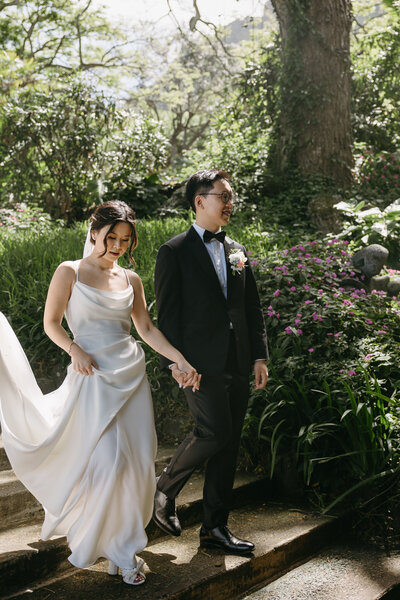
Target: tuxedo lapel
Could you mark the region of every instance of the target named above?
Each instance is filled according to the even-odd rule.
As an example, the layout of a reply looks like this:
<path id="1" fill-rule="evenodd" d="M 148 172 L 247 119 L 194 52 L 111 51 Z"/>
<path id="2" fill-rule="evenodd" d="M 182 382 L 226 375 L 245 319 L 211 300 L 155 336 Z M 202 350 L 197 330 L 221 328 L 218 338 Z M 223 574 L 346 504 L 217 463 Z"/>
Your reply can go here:
<path id="1" fill-rule="evenodd" d="M 188 232 L 187 239 L 191 246 L 194 258 L 207 277 L 213 287 L 217 289 L 225 301 L 225 299 L 218 277 L 211 259 L 205 246 L 199 235 L 193 227 L 191 227 Z"/>

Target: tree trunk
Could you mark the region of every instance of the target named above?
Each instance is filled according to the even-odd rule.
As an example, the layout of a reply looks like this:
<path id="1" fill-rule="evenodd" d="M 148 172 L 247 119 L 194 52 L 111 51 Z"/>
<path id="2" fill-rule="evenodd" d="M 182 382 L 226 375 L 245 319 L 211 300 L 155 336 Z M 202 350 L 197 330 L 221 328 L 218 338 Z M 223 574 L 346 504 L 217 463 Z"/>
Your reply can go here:
<path id="1" fill-rule="evenodd" d="M 282 172 L 297 166 L 302 175 L 320 175 L 328 177 L 341 187 L 348 187 L 352 178 L 351 128 L 350 115 L 350 50 L 351 0 L 271 0 L 279 21 L 282 44 L 283 68 L 281 84 L 281 110 L 278 121 L 276 154 L 275 159 L 277 169 Z"/>

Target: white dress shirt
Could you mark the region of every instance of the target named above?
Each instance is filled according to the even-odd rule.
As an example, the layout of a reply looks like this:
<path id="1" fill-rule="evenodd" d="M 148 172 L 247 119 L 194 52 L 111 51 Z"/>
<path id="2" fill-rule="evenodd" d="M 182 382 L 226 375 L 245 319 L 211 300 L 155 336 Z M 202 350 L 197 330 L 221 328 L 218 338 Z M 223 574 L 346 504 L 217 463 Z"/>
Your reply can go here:
<path id="1" fill-rule="evenodd" d="M 192 225 L 200 237 L 211 259 L 219 280 L 225 298 L 227 298 L 227 271 L 224 248 L 223 244 L 217 240 L 212 240 L 206 243 L 204 241 L 203 236 L 205 229 L 200 226 L 196 222 Z M 222 230 L 220 229 L 216 233 Z"/>

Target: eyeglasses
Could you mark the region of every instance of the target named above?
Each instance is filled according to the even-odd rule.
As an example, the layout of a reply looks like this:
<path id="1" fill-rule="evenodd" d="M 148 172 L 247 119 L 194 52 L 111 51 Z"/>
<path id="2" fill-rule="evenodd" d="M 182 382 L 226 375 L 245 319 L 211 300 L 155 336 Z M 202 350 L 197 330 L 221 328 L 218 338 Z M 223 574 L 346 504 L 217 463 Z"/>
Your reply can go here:
<path id="1" fill-rule="evenodd" d="M 232 194 L 227 193 L 229 192 L 217 193 L 209 192 L 207 193 L 203 193 L 200 195 L 205 196 L 210 195 L 219 196 L 222 200 L 225 205 L 226 205 L 230 202 L 234 202 L 236 197 Z"/>

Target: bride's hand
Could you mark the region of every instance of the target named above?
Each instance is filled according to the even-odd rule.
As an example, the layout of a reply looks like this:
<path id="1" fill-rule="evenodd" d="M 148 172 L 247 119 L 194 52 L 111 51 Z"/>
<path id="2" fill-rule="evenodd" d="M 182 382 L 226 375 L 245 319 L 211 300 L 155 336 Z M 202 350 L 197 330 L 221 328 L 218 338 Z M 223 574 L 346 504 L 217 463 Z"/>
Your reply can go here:
<path id="1" fill-rule="evenodd" d="M 200 385 L 201 378 L 201 374 L 197 373 L 196 369 L 189 364 L 185 359 L 183 359 L 177 363 L 174 363 L 171 368 L 172 374 L 175 380 L 179 383 L 180 387 L 192 387 L 192 390 L 195 391 L 199 389 Z"/>
<path id="2" fill-rule="evenodd" d="M 75 371 L 81 374 L 86 375 L 94 375 L 93 367 L 97 369 L 99 368 L 95 360 L 79 346 L 75 343 L 73 343 L 70 352 L 72 360 L 72 366 Z"/>

